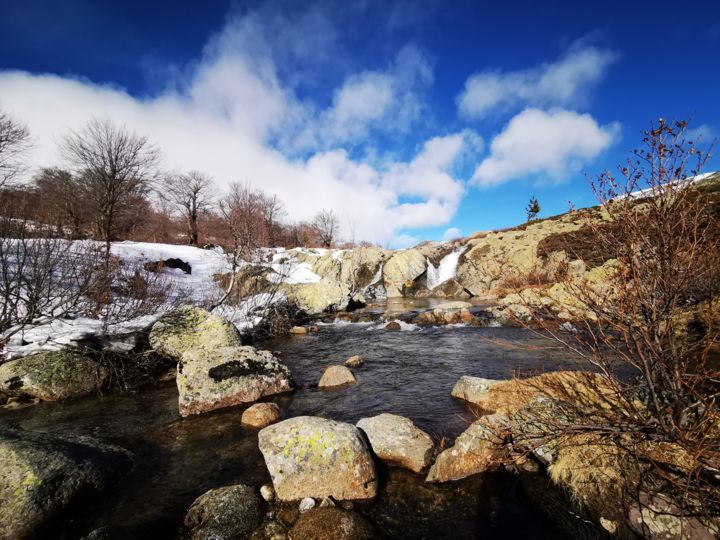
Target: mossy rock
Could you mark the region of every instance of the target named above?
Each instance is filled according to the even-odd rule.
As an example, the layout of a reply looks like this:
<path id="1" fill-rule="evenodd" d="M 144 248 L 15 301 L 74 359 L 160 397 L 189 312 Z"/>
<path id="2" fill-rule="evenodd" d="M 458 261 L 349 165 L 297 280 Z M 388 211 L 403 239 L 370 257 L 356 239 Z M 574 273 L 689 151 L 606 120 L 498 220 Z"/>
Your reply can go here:
<path id="1" fill-rule="evenodd" d="M 57 400 L 94 393 L 101 389 L 108 376 L 107 370 L 96 362 L 74 351 L 52 351 L 13 360 L 0 365 L 0 391 L 10 396 L 26 396 L 48 401 Z"/>
<path id="2" fill-rule="evenodd" d="M 358 500 L 375 498 L 377 488 L 377 478 L 375 466 L 368 448 L 358 429 L 354 426 L 317 417 L 302 416 L 289 419 L 265 428 L 259 432 L 259 445 L 272 479 L 277 498 L 283 501 L 293 501 L 309 497 L 322 499 L 329 496 L 337 500 Z"/>
<path id="3" fill-rule="evenodd" d="M 222 347 L 241 345 L 241 337 L 239 332 L 233 324 L 225 319 L 195 306 L 185 306 L 163 317 L 153 325 L 149 337 L 151 346 L 159 353 L 175 359 L 180 359 L 185 352 L 194 349 L 212 349 Z"/>
<path id="4" fill-rule="evenodd" d="M 217 539 L 235 539 L 248 538 L 253 531 L 261 524 L 263 515 L 262 508 L 262 501 L 255 488 L 241 484 L 213 489 L 203 494 L 194 501 L 187 513 L 184 520 L 184 524 L 189 530 L 188 537 L 194 540 Z"/>
<path id="5" fill-rule="evenodd" d="M 0 538 L 22 539 L 47 537 L 42 532 L 49 533 L 53 521 L 58 519 L 69 505 L 81 502 L 84 498 L 109 486 L 132 465 L 132 455 L 120 447 L 109 445 L 88 437 L 72 437 L 18 430 L 0 429 Z"/>
<path id="6" fill-rule="evenodd" d="M 334 507 L 325 508 L 314 508 L 302 514 L 290 531 L 290 537 L 294 540 L 370 540 L 375 538 L 371 525 L 357 512 L 344 510 Z"/>

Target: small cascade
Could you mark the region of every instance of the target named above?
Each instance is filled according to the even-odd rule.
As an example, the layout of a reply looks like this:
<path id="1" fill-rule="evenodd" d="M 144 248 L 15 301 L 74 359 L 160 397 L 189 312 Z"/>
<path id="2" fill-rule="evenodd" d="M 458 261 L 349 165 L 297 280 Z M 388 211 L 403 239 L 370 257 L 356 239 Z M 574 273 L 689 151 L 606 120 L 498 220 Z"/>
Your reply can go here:
<path id="1" fill-rule="evenodd" d="M 460 257 L 467 247 L 463 246 L 442 258 L 436 268 L 428 258 L 427 261 L 427 275 L 426 280 L 428 289 L 432 290 L 446 281 L 455 277 L 457 270 L 458 262 Z"/>

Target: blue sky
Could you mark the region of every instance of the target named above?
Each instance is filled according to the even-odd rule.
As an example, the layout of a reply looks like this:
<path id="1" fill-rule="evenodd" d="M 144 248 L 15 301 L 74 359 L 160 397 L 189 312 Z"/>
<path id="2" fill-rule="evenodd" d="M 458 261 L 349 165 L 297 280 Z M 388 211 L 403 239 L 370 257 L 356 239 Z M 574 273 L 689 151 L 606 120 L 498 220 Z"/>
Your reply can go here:
<path id="1" fill-rule="evenodd" d="M 545 216 L 565 211 L 568 199 L 578 206 L 594 204 L 586 177 L 618 164 L 640 140 L 642 130 L 659 117 L 693 119 L 692 127 L 709 143 L 720 131 L 720 107 L 716 96 L 720 87 L 720 1 L 578 2 L 365 1 L 361 2 L 163 2 L 12 1 L 0 0 L 0 107 L 28 124 L 36 142 L 30 159 L 35 167 L 60 163 L 56 142 L 70 129 L 77 129 L 93 116 L 110 118 L 149 136 L 162 150 L 165 169 L 205 171 L 215 177 L 219 194 L 230 181 L 248 182 L 282 196 L 291 220 L 308 219 L 321 208 L 334 208 L 342 220 L 344 237 L 396 246 L 515 224 L 524 220 L 524 208 L 531 195 L 538 196 Z M 707 170 L 720 169 L 720 161 L 713 157 Z"/>

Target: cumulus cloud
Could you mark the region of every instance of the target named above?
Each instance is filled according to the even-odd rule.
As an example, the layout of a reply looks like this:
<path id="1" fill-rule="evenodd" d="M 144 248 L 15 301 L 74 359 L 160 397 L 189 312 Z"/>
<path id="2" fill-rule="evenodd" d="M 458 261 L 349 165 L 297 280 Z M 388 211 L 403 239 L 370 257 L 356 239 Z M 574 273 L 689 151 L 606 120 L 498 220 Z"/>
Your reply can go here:
<path id="1" fill-rule="evenodd" d="M 467 142 L 474 148 L 480 138 L 471 131 L 449 134 L 427 140 L 410 159 L 388 159 L 377 165 L 352 157 L 343 143 L 363 138 L 372 129 L 408 130 L 424 106 L 418 91 L 432 80 L 432 71 L 425 57 L 414 47 L 403 48 L 386 69 L 349 74 L 331 94 L 330 105 L 324 110 L 298 96 L 296 78 L 285 76 L 277 58 L 289 54 L 262 46 L 284 23 L 251 14 L 230 20 L 224 29 L 209 42 L 197 63 L 175 71 L 180 74 L 155 96 L 134 97 L 121 88 L 96 83 L 76 77 L 11 71 L 0 72 L 0 107 L 28 124 L 36 143 L 31 160 L 36 167 L 61 164 L 56 145 L 68 130 L 79 128 L 92 117 L 107 118 L 141 133 L 162 149 L 164 168 L 180 170 L 201 170 L 213 176 L 220 191 L 233 181 L 248 182 L 283 199 L 291 220 L 308 220 L 320 209 L 333 208 L 346 228 L 351 224 L 356 239 L 396 245 L 412 238 L 407 229 L 446 224 L 454 216 L 464 192 L 464 183 L 452 173 L 455 163 L 464 157 Z M 294 29 L 296 36 L 310 36 L 311 43 L 295 43 L 297 49 L 311 52 L 327 43 L 313 44 L 313 28 Z M 300 153 L 282 143 L 303 136 L 310 141 Z M 306 24 L 319 24 L 317 15 Z"/>
<path id="2" fill-rule="evenodd" d="M 450 227 L 444 231 L 443 236 L 443 241 L 449 241 L 457 239 L 463 237 L 460 229 L 456 227 Z"/>
<path id="3" fill-rule="evenodd" d="M 458 112 L 466 118 L 479 119 L 496 110 L 505 110 L 523 105 L 540 106 L 574 106 L 582 103 L 586 98 L 588 91 L 602 79 L 609 66 L 618 58 L 615 52 L 578 42 L 571 47 L 563 56 L 553 63 L 548 63 L 529 69 L 510 72 L 494 71 L 486 71 L 475 74 L 467 79 L 464 90 L 457 98 Z"/>
<path id="4" fill-rule="evenodd" d="M 489 155 L 477 166 L 471 182 L 483 187 L 496 185 L 531 174 L 541 175 L 554 181 L 563 181 L 569 174 L 578 172 L 583 165 L 591 161 L 612 144 L 620 134 L 620 126 L 616 124 L 601 126 L 589 115 L 563 110 L 555 110 L 547 112 L 529 107 L 512 118 L 503 131 L 492 140 Z"/>

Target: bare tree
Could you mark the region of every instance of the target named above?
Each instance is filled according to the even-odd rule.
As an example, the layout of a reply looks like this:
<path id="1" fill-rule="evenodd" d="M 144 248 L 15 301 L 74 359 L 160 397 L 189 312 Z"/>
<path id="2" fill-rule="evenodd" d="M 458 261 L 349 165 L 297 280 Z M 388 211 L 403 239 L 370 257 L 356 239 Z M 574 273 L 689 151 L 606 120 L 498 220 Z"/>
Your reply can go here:
<path id="1" fill-rule="evenodd" d="M 197 171 L 192 171 L 185 174 L 172 174 L 165 177 L 162 183 L 163 195 L 170 203 L 175 211 L 181 215 L 186 224 L 189 245 L 194 246 L 198 244 L 198 218 L 204 212 L 210 210 L 213 200 L 212 196 L 213 182 L 209 176 Z"/>
<path id="2" fill-rule="evenodd" d="M 285 214 L 282 202 L 276 194 L 270 195 L 261 192 L 259 202 L 268 241 L 268 247 L 274 247 L 278 240 L 280 225 L 280 220 Z"/>
<path id="3" fill-rule="evenodd" d="M 68 231 L 70 238 L 77 239 L 82 237 L 82 228 L 86 224 L 87 214 L 85 201 L 80 197 L 80 190 L 77 179 L 69 171 L 58 168 L 43 168 L 34 178 L 33 182 L 41 203 L 46 210 L 49 219 L 53 220 L 62 236 Z"/>
<path id="4" fill-rule="evenodd" d="M 4 187 L 11 182 L 23 171 L 24 167 L 22 160 L 22 154 L 30 147 L 30 133 L 27 127 L 15 120 L 6 113 L 0 110 L 0 187 Z"/>
<path id="5" fill-rule="evenodd" d="M 339 219 L 333 210 L 322 210 L 316 214 L 313 220 L 313 226 L 316 228 L 322 243 L 325 248 L 330 248 L 332 245 L 339 231 Z"/>
<path id="6" fill-rule="evenodd" d="M 80 132 L 72 132 L 63 139 L 61 149 L 66 158 L 75 166 L 81 195 L 88 205 L 94 219 L 97 232 L 106 245 L 106 262 L 109 262 L 111 241 L 117 238 L 119 225 L 126 216 L 131 213 L 138 197 L 144 197 L 156 175 L 155 169 L 159 156 L 158 150 L 148 142 L 146 137 L 138 135 L 124 127 L 118 127 L 108 120 L 93 119 Z"/>

